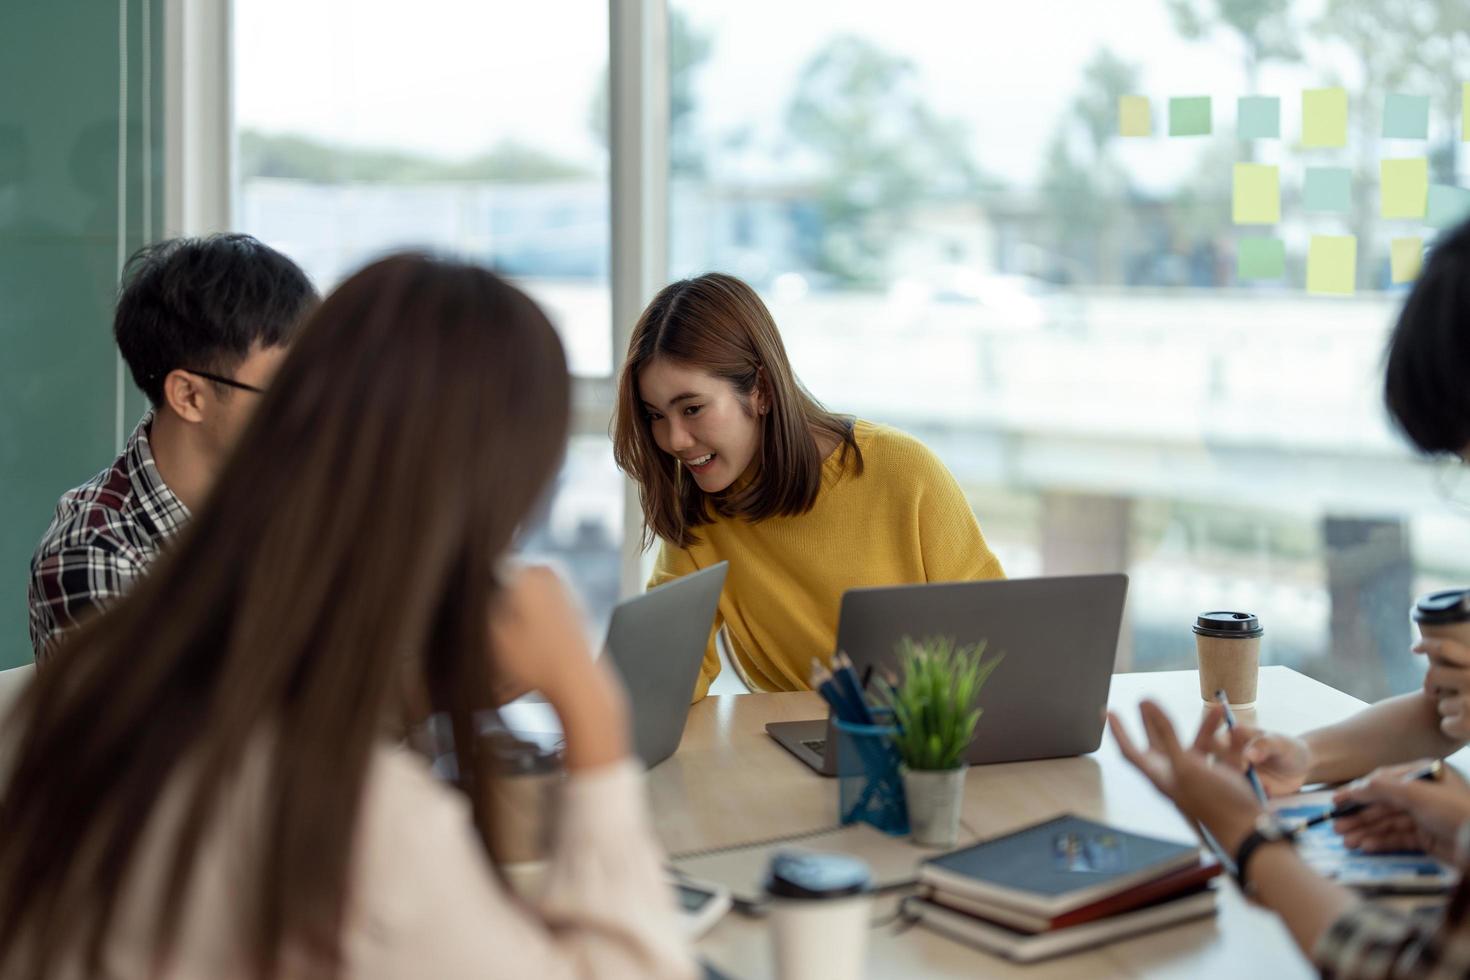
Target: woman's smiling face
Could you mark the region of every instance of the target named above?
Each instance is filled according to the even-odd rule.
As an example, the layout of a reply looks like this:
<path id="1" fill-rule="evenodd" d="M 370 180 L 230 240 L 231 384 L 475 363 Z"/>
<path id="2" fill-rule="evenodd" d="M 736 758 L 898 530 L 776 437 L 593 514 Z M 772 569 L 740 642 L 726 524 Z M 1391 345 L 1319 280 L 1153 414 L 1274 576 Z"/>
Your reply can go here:
<path id="1" fill-rule="evenodd" d="M 761 418 L 766 409 L 759 390 L 743 397 L 729 381 L 706 371 L 663 357 L 654 357 L 638 374 L 639 395 L 657 447 L 678 459 L 704 493 L 720 493 L 737 480 L 750 466 L 760 446 Z"/>

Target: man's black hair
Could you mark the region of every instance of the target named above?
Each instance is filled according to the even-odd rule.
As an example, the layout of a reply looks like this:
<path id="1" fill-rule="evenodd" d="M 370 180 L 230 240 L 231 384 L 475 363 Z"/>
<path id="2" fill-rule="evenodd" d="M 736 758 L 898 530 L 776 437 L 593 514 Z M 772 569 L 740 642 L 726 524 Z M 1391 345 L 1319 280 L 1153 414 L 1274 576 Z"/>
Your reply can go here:
<path id="1" fill-rule="evenodd" d="M 1386 407 L 1396 425 L 1418 449 L 1428 454 L 1459 453 L 1470 446 L 1470 220 L 1433 243 L 1421 274 L 1404 305 L 1388 345 L 1384 392 Z"/>
<path id="2" fill-rule="evenodd" d="M 267 347 L 286 345 L 307 311 L 317 303 L 318 295 L 305 273 L 289 258 L 246 234 L 223 234 L 202 238 L 171 239 L 144 247 L 128 259 L 114 321 L 116 343 L 137 384 L 156 408 L 163 403 L 163 381 L 170 371 L 182 368 L 229 375 L 256 344 Z"/>

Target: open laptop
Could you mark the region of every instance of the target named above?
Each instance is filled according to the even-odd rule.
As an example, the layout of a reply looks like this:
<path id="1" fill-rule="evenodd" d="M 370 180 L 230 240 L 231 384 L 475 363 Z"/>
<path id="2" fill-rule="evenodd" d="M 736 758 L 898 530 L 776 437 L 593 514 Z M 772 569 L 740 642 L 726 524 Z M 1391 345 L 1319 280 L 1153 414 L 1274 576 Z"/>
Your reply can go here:
<path id="1" fill-rule="evenodd" d="M 843 594 L 836 646 L 850 656 L 861 678 L 870 667 L 898 671 L 895 647 L 902 637 L 950 636 L 960 644 L 986 642 L 987 658 L 1002 650 L 1006 656 L 983 687 L 977 702 L 984 710 L 966 759 L 972 764 L 1008 762 L 1086 754 L 1098 749 L 1126 595 L 1127 575 L 1111 574 L 930 584 L 854 589 Z M 830 738 L 828 719 L 769 723 L 767 734 L 804 762 L 825 776 L 837 773 L 836 742 Z"/>
<path id="2" fill-rule="evenodd" d="M 721 562 L 618 603 L 611 616 L 605 650 L 624 682 L 630 701 L 635 752 L 649 768 L 673 755 L 681 739 L 694 689 L 709 638 L 729 563 Z M 500 708 L 501 723 L 515 734 L 545 737 L 561 735 L 560 721 L 546 702 L 524 699 Z"/>

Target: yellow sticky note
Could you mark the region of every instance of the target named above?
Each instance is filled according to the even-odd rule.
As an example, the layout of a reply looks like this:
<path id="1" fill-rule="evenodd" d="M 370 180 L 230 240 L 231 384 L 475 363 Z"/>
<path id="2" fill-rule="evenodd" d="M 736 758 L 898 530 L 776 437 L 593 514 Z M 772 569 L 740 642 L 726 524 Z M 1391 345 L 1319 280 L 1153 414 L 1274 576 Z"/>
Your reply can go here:
<path id="1" fill-rule="evenodd" d="M 1310 239 L 1308 259 L 1307 288 L 1309 293 L 1323 295 L 1353 295 L 1355 291 L 1356 253 L 1356 236 L 1327 236 L 1315 235 Z"/>
<path id="2" fill-rule="evenodd" d="M 1393 238 L 1391 244 L 1391 281 L 1396 284 L 1410 282 L 1418 278 L 1422 264 L 1423 248 L 1422 239 L 1417 237 Z"/>
<path id="3" fill-rule="evenodd" d="M 1119 134 L 1123 137 L 1147 137 L 1151 135 L 1151 110 L 1148 97 L 1125 95 L 1119 97 Z"/>
<path id="4" fill-rule="evenodd" d="M 1346 145 L 1348 107 L 1346 89 L 1332 88 L 1304 90 L 1302 100 L 1302 143 L 1304 147 L 1341 147 Z"/>
<path id="5" fill-rule="evenodd" d="M 1380 166 L 1381 218 L 1395 218 L 1423 219 L 1426 214 L 1429 182 L 1426 158 L 1383 160 Z"/>
<path id="6" fill-rule="evenodd" d="M 1233 221 L 1237 224 L 1274 224 L 1280 220 L 1279 168 L 1273 165 L 1237 163 L 1234 167 L 1233 202 Z"/>

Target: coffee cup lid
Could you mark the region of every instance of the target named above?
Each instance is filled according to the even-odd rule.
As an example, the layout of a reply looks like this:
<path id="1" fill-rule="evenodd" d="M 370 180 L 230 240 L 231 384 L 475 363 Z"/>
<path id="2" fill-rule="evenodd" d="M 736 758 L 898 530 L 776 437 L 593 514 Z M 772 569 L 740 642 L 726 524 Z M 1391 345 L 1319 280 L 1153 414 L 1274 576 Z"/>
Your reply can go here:
<path id="1" fill-rule="evenodd" d="M 1233 611 L 1210 611 L 1199 614 L 1192 630 L 1199 635 L 1234 638 L 1244 638 L 1259 637 L 1264 633 L 1257 617 L 1250 613 Z"/>
<path id="2" fill-rule="evenodd" d="M 825 899 L 843 897 L 865 892 L 869 888 L 871 877 L 869 867 L 864 861 L 848 855 L 810 852 L 782 851 L 771 857 L 765 891 L 773 897 L 806 899 Z"/>
<path id="3" fill-rule="evenodd" d="M 532 775 L 556 772 L 562 768 L 562 754 L 559 747 L 520 737 L 506 730 L 493 730 L 484 734 L 484 742 L 496 772 L 501 775 Z"/>
<path id="4" fill-rule="evenodd" d="M 1448 623 L 1459 622 L 1470 619 L 1470 590 L 1462 589 L 1453 589 L 1433 592 L 1420 597 L 1416 602 L 1413 614 L 1414 620 L 1421 623 Z"/>

